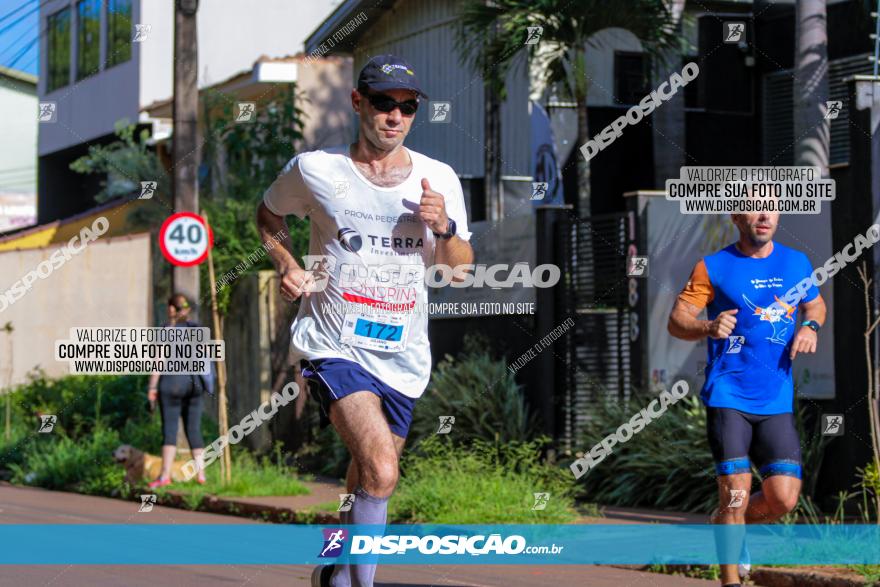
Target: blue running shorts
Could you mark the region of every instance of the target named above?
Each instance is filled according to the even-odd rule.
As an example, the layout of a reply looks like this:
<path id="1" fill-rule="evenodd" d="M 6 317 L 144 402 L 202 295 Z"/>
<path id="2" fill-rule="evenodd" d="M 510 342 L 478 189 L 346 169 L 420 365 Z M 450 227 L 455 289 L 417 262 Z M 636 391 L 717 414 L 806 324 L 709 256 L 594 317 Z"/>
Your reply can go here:
<path id="1" fill-rule="evenodd" d="M 391 432 L 403 438 L 407 436 L 412 420 L 412 413 L 416 400 L 405 395 L 392 388 L 358 364 L 348 360 L 337 358 L 302 360 L 302 374 L 309 382 L 310 393 L 320 404 L 322 412 L 322 422 L 329 421 L 329 411 L 331 403 L 355 392 L 364 391 L 372 392 L 382 400 L 382 406 Z"/>

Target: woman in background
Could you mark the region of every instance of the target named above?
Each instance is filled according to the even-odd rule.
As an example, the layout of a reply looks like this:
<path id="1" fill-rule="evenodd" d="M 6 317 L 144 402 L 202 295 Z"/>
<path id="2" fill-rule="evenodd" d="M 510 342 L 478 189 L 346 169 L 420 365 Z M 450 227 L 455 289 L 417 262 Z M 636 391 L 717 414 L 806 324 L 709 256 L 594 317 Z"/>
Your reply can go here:
<path id="1" fill-rule="evenodd" d="M 182 415 L 184 428 L 193 458 L 198 466 L 197 481 L 201 484 L 205 484 L 204 463 L 204 442 L 200 428 L 202 409 L 202 394 L 206 389 L 206 382 L 200 375 L 186 375 L 153 373 L 149 379 L 148 398 L 151 403 L 155 402 L 158 396 L 162 422 L 163 439 L 162 454 L 162 470 L 159 478 L 148 484 L 149 489 L 171 485 L 171 473 L 176 454 L 176 443 L 178 428 L 178 420 Z M 198 323 L 188 319 L 191 311 L 189 300 L 183 294 L 177 293 L 168 300 L 168 323 L 165 327 L 199 327 Z"/>

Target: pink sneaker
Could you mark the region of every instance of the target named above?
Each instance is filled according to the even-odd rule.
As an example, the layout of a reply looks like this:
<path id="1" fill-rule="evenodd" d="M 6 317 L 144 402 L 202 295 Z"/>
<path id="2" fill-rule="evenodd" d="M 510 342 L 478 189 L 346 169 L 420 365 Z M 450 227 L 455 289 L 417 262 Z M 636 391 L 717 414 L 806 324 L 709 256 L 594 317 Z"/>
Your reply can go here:
<path id="1" fill-rule="evenodd" d="M 163 480 L 160 478 L 148 484 L 148 489 L 154 489 L 164 487 L 172 484 L 171 479 L 167 479 Z"/>

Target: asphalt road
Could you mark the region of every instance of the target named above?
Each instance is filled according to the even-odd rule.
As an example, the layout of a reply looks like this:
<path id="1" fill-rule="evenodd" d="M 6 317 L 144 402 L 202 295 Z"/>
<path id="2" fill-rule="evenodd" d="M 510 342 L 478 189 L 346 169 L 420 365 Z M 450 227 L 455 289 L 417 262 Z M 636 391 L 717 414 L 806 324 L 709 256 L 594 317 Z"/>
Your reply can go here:
<path id="1" fill-rule="evenodd" d="M 197 586 L 279 586 L 308 587 L 311 567 L 301 566 L 239 565 L 185 566 L 157 565 L 95 565 L 85 566 L 63 565 L 0 566 L 0 587 L 61 586 L 101 587 L 105 586 L 152 587 L 171 585 L 184 587 Z M 716 584 L 712 582 L 607 567 L 550 565 L 546 566 L 433 565 L 429 566 L 381 566 L 377 574 L 376 587 L 527 587 L 550 586 L 641 587 L 704 586 Z M 138 503 L 37 489 L 0 485 L 0 524 L 74 524 L 78 523 L 187 524 L 236 524 L 253 522 L 241 518 L 181 510 L 157 506 L 148 514 L 137 512 Z M 149 545 L 132 545 L 133 548 L 149 548 Z"/>

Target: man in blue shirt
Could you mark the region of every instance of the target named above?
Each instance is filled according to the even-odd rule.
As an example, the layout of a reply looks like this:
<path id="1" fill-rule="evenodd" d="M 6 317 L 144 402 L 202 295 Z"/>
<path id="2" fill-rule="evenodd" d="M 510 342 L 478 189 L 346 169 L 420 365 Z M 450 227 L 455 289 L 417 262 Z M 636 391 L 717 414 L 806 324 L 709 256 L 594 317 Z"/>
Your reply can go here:
<path id="1" fill-rule="evenodd" d="M 771 523 L 796 507 L 801 485 L 800 443 L 794 422 L 792 363 L 798 353 L 815 353 L 818 330 L 825 321 L 826 306 L 810 277 L 813 270 L 805 254 L 772 241 L 779 220 L 779 213 L 732 214 L 740 240 L 698 262 L 672 310 L 667 328 L 672 335 L 683 340 L 699 340 L 708 336 L 708 360 L 701 397 L 707 409 L 707 434 L 715 461 L 720 503 L 712 521 L 719 524 Z M 748 560 L 742 560 L 740 565 L 721 565 L 722 586 L 740 585 L 740 576 L 748 574 Z M 750 496 L 752 461 L 759 470 L 762 480 L 761 490 Z M 708 321 L 697 318 L 706 307 Z"/>

